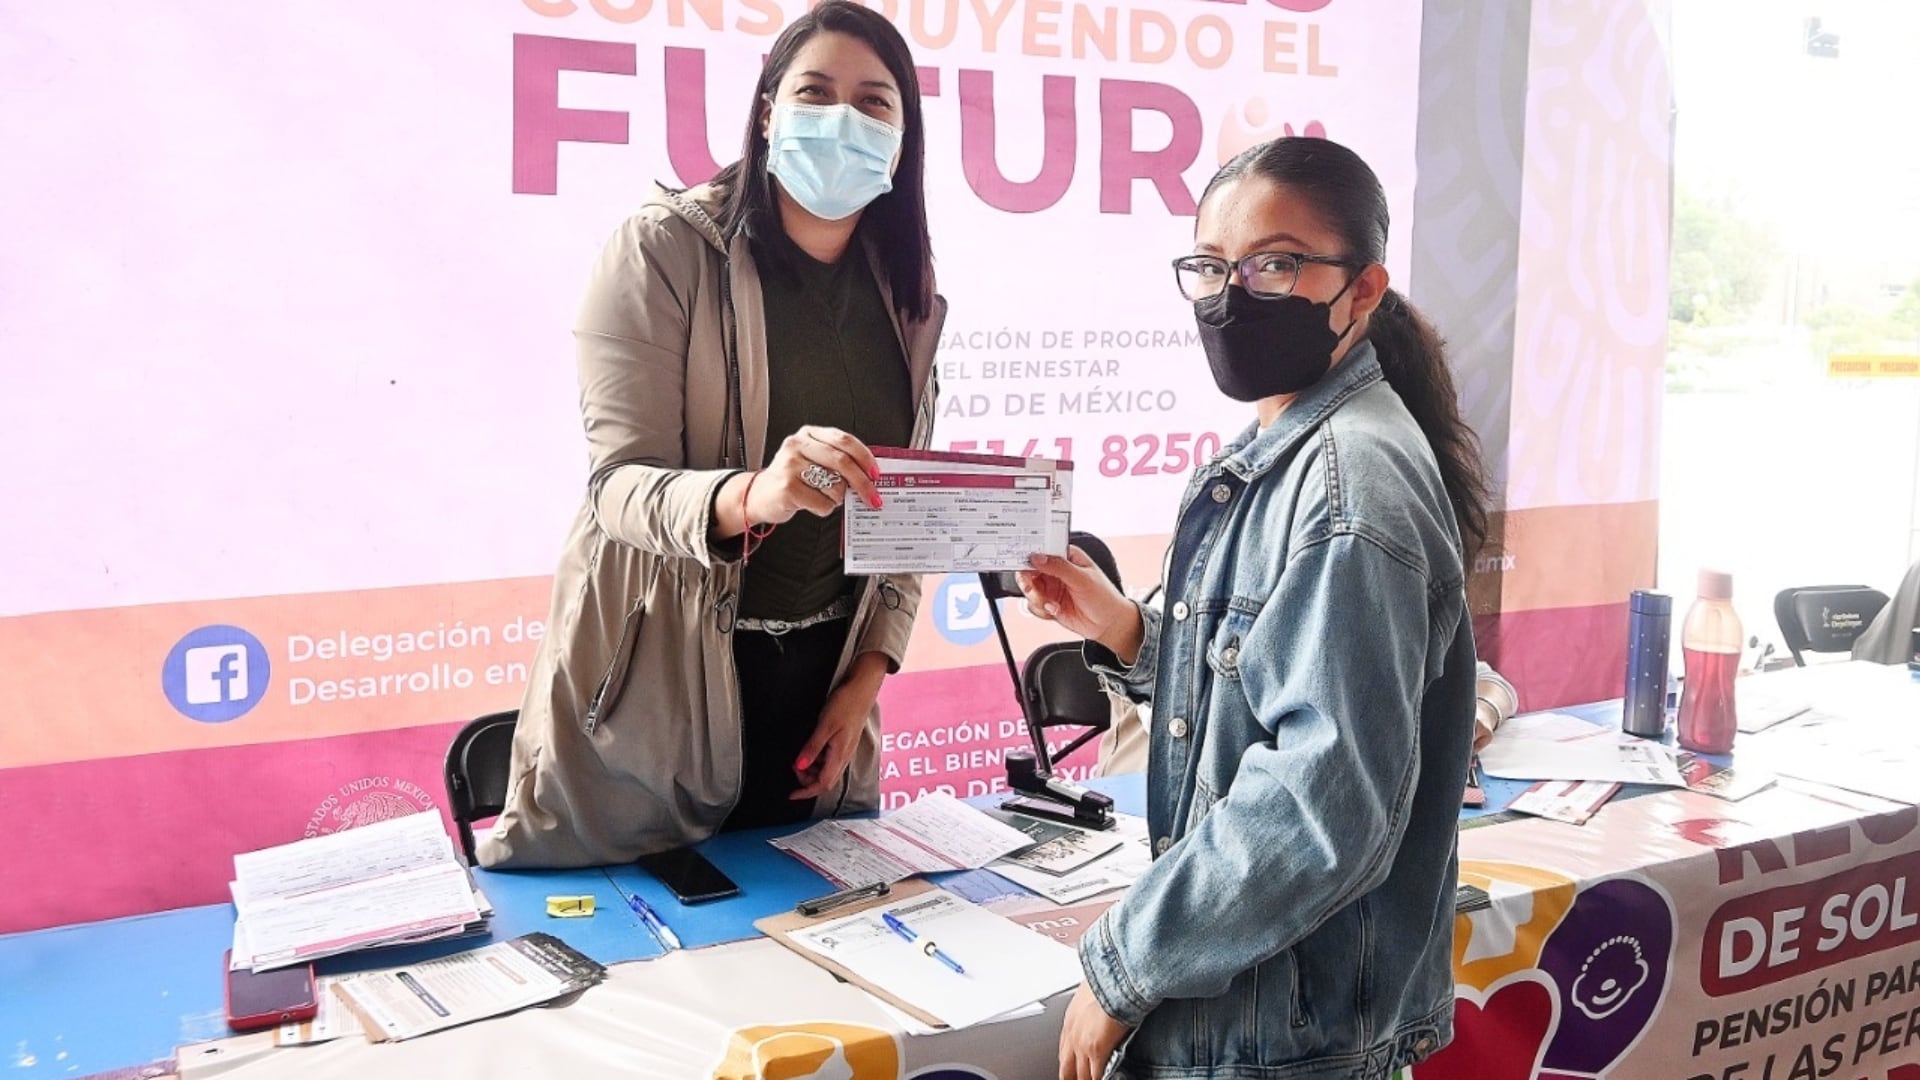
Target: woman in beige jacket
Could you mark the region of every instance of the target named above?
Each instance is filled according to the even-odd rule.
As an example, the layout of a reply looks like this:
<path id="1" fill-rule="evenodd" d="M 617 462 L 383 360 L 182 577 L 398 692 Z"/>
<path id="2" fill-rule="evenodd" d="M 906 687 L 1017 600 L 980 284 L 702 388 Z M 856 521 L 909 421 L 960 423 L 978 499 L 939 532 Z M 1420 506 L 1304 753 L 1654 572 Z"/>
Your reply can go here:
<path id="1" fill-rule="evenodd" d="M 919 596 L 913 577 L 848 578 L 837 553 L 842 499 L 879 499 L 870 445 L 925 445 L 935 413 L 932 363 L 945 306 L 934 290 L 923 190 L 924 144 L 914 62 L 899 32 L 872 10 L 834 0 L 795 20 L 774 44 L 760 78 L 741 159 L 709 184 L 684 192 L 661 190 L 614 234 L 595 268 L 576 331 L 581 402 L 592 467 L 587 490 L 556 573 L 550 618 L 519 714 L 506 810 L 477 849 L 483 865 L 524 867 L 608 864 L 699 840 L 715 831 L 874 808 L 879 800 L 878 687 L 903 658 Z"/>

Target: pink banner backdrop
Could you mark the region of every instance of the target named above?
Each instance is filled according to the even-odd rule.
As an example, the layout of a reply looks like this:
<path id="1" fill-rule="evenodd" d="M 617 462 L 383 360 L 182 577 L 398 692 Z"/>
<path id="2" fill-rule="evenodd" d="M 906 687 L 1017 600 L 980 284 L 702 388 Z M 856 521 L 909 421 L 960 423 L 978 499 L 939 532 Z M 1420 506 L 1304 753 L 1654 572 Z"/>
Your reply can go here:
<path id="1" fill-rule="evenodd" d="M 604 238 L 659 182 L 694 184 L 734 153 L 759 59 L 802 0 L 446 0 L 408 5 L 340 3 L 316 20 L 270 4 L 192 11 L 115 5 L 43 5 L 0 12 L 0 138 L 14 167 L 0 173 L 0 461 L 0 499 L 11 526 L 0 533 L 0 645 L 15 696 L 0 741 L 0 813 L 23 823 L 10 854 L 35 880 L 0 893 L 0 932 L 221 899 L 232 853 L 443 801 L 437 754 L 456 721 L 518 703 L 554 557 L 584 479 L 568 329 L 586 271 Z M 907 32 L 922 68 L 936 253 L 953 312 L 943 344 L 939 446 L 1067 455 L 1079 463 L 1077 526 L 1134 543 L 1127 575 L 1145 586 L 1186 472 L 1248 419 L 1213 391 L 1165 262 L 1188 247 L 1196 192 L 1223 159 L 1271 134 L 1321 132 L 1355 146 L 1384 177 L 1398 221 L 1410 220 L 1421 9 L 1417 0 L 1178 0 L 1126 3 L 1019 0 L 873 0 Z M 931 579 L 908 672 L 888 688 L 887 799 L 993 784 L 1000 752 L 1022 742 L 974 581 Z M 1398 231 L 1391 267 L 1404 277 L 1408 231 Z M 1045 634 L 1016 616 L 1023 648 Z"/>
<path id="2" fill-rule="evenodd" d="M 1655 582 L 1660 417 L 1665 373 L 1671 186 L 1670 4 L 1666 0 L 1600 5 L 1574 0 L 1535 0 L 1532 12 L 1520 219 L 1510 440 L 1499 611 L 1522 621 L 1503 631 L 1494 662 L 1527 671 L 1530 708 L 1618 696 L 1623 677 L 1628 595 Z M 1581 650 L 1555 650 L 1555 642 L 1581 642 Z M 1575 568 L 1567 554 L 1574 550 L 1586 557 Z"/>

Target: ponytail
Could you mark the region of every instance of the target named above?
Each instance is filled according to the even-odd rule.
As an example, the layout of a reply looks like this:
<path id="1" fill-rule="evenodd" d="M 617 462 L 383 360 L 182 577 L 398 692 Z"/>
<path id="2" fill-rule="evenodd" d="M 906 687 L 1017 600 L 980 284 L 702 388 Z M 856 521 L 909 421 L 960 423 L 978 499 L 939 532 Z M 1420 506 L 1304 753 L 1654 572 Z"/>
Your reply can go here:
<path id="1" fill-rule="evenodd" d="M 1386 382 L 1395 390 L 1425 436 L 1435 458 L 1460 531 L 1463 561 L 1470 565 L 1488 536 L 1490 487 L 1477 436 L 1461 416 L 1458 397 L 1446 358 L 1444 342 L 1432 324 L 1396 291 L 1389 289 L 1368 321 L 1366 337 L 1373 344 Z"/>
<path id="2" fill-rule="evenodd" d="M 1459 528 L 1463 560 L 1469 565 L 1489 534 L 1490 483 L 1477 437 L 1462 417 L 1443 342 L 1432 325 L 1397 293 L 1389 289 L 1370 318 L 1366 336 L 1373 344 L 1386 379 L 1419 425 L 1434 455 Z M 1306 199 L 1342 241 L 1348 259 L 1377 264 L 1385 262 L 1390 218 L 1385 192 L 1373 170 L 1349 148 L 1321 138 L 1288 136 L 1250 147 L 1223 166 L 1204 190 L 1202 202 L 1219 186 L 1247 175 L 1258 175 Z"/>

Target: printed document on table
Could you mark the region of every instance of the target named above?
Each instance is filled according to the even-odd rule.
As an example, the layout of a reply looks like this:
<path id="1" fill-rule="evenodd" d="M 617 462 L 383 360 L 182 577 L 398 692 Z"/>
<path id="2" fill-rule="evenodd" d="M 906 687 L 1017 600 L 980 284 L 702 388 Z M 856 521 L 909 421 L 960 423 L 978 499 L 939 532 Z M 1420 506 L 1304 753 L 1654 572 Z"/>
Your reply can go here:
<path id="1" fill-rule="evenodd" d="M 1912 719 L 1920 710 L 1920 683 L 1897 687 L 1909 696 L 1903 706 L 1858 713 L 1829 713 L 1820 705 L 1756 735 L 1741 738 L 1735 748 L 1740 769 L 1755 769 L 1908 804 L 1920 801 L 1920 728 Z M 1887 667 L 1899 674 L 1906 683 L 1904 669 Z"/>
<path id="2" fill-rule="evenodd" d="M 998 811 L 995 815 L 1030 838 L 1032 846 L 1005 856 L 1004 862 L 1058 876 L 1072 872 L 1108 854 L 1126 842 L 1114 829 L 1095 831 L 1005 811 Z"/>
<path id="3" fill-rule="evenodd" d="M 600 982 L 606 969 L 548 934 L 538 933 L 420 964 L 363 973 L 335 985 L 335 991 L 351 1009 L 370 1041 L 397 1041 L 548 1002 Z"/>
<path id="4" fill-rule="evenodd" d="M 1793 683 L 1780 681 L 1770 677 L 1742 677 L 1735 682 L 1737 731 L 1744 734 L 1756 733 L 1805 713 L 1811 708 L 1811 701 L 1805 694 L 1793 692 Z"/>
<path id="5" fill-rule="evenodd" d="M 1612 782 L 1678 787 L 1685 784 L 1671 752 L 1666 747 L 1570 717 L 1546 714 L 1507 721 L 1478 756 L 1485 774 L 1504 779 Z"/>
<path id="6" fill-rule="evenodd" d="M 800 861 L 841 888 L 901 880 L 917 872 L 910 866 L 861 840 L 839 822 L 828 819 L 798 833 L 769 840 L 773 846 Z"/>
<path id="7" fill-rule="evenodd" d="M 1510 810 L 1583 826 L 1620 788 L 1620 783 L 1543 781 L 1534 785 L 1510 803 Z"/>
<path id="8" fill-rule="evenodd" d="M 1027 834 L 941 791 L 921 798 L 876 820 L 894 832 L 906 837 L 951 864 L 943 869 L 978 869 L 995 859 L 1032 843 Z"/>
<path id="9" fill-rule="evenodd" d="M 936 888 L 897 904 L 877 906 L 830 922 L 791 931 L 788 936 L 798 947 L 833 961 L 872 986 L 956 1028 L 978 1024 L 1074 987 L 1082 976 L 1075 950 Z M 889 911 L 919 937 L 911 943 L 885 925 L 881 915 Z M 957 973 L 923 950 L 931 942 L 965 969 Z"/>
<path id="10" fill-rule="evenodd" d="M 365 1037 L 359 1020 L 346 1005 L 344 999 L 333 990 L 335 986 L 354 977 L 348 976 L 321 976 L 316 981 L 317 1012 L 314 1020 L 282 1024 L 274 1030 L 274 1046 L 310 1045 L 348 1037 Z"/>
<path id="11" fill-rule="evenodd" d="M 1911 718 L 1920 714 L 1920 684 L 1908 676 L 1904 665 L 1885 665 L 1864 661 L 1822 663 L 1743 677 L 1735 682 L 1739 731 L 1746 734 L 1776 728 L 1845 723 L 1857 724 L 1859 732 L 1882 731 L 1898 739 L 1912 729 Z"/>
<path id="12" fill-rule="evenodd" d="M 1116 815 L 1116 825 L 1109 835 L 1121 839 L 1121 845 L 1099 858 L 1065 874 L 1050 873 L 1003 858 L 989 865 L 987 869 L 1059 905 L 1069 905 L 1132 885 L 1151 866 L 1152 854 L 1145 818 L 1129 815 Z"/>
<path id="13" fill-rule="evenodd" d="M 451 842 L 437 813 L 415 813 L 368 825 L 234 856 L 238 906 L 253 900 L 289 897 L 444 863 L 454 858 Z"/>
<path id="14" fill-rule="evenodd" d="M 938 793 L 922 798 L 900 810 L 871 819 L 824 820 L 802 832 L 770 841 L 774 846 L 803 861 L 825 877 L 845 887 L 900 880 L 915 874 L 978 868 L 1031 842 L 1023 833 L 946 794 Z"/>
<path id="15" fill-rule="evenodd" d="M 480 918 L 465 870 L 457 865 L 417 869 L 315 894 L 325 902 L 313 902 L 301 897 L 252 901 L 242 915 L 251 966 L 258 971 L 442 930 L 459 928 Z"/>
<path id="16" fill-rule="evenodd" d="M 482 928 L 488 914 L 436 813 L 426 812 L 235 856 L 235 877 L 230 886 L 237 914 L 231 965 L 261 970 L 359 949 L 456 935 Z"/>
<path id="17" fill-rule="evenodd" d="M 1496 734 L 1498 740 L 1581 741 L 1615 733 L 1612 729 L 1591 723 L 1574 716 L 1561 713 L 1544 712 L 1516 715 L 1500 725 Z"/>

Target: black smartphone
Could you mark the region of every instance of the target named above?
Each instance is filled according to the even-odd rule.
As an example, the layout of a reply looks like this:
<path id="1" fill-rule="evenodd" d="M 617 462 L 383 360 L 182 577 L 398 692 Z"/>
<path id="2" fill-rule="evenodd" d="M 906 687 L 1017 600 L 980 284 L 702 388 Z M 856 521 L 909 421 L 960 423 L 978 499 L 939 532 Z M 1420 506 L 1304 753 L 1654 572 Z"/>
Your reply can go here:
<path id="1" fill-rule="evenodd" d="M 695 904 L 735 895 L 740 891 L 736 883 L 690 846 L 638 857 L 636 863 L 668 887 L 683 904 Z"/>
<path id="2" fill-rule="evenodd" d="M 226 980 L 226 1006 L 228 1027 L 236 1031 L 245 1031 L 314 1019 L 318 1008 L 315 973 L 311 963 L 261 972 L 243 968 L 236 970 L 229 967 Z"/>

